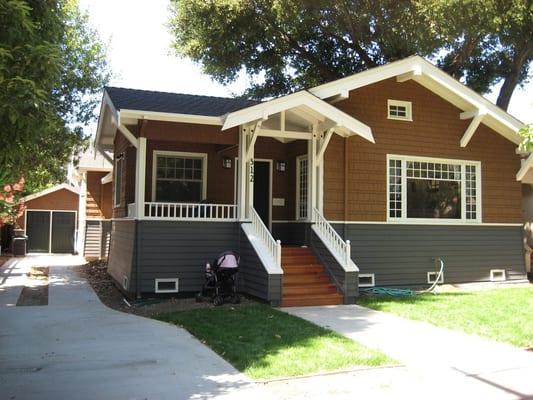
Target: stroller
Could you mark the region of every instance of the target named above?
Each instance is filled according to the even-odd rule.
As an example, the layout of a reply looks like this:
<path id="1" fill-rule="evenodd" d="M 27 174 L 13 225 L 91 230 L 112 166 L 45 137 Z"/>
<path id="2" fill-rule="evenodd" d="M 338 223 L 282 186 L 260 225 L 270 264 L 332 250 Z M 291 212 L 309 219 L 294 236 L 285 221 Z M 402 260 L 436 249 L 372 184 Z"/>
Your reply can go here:
<path id="1" fill-rule="evenodd" d="M 236 291 L 236 285 L 237 275 L 240 258 L 234 251 L 226 251 L 215 258 L 212 264 L 207 264 L 205 272 L 205 281 L 200 292 L 197 294 L 196 299 L 199 303 L 208 297 L 216 306 L 222 305 L 226 299 L 230 299 L 235 304 L 240 303 L 240 297 Z"/>

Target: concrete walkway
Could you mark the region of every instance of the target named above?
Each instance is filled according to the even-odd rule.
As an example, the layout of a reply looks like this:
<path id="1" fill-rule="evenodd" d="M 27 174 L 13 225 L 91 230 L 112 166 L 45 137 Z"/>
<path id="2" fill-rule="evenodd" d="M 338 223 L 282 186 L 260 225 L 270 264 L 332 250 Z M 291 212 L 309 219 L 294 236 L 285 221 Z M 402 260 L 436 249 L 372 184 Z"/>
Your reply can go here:
<path id="1" fill-rule="evenodd" d="M 408 320 L 384 313 L 353 305 L 337 306 L 286 308 L 282 310 L 308 320 L 318 325 L 332 329 L 370 347 L 379 349 L 406 365 L 410 373 L 408 383 L 413 385 L 409 388 L 401 387 L 401 393 L 394 393 L 398 399 L 407 394 L 411 398 L 464 399 L 468 398 L 489 399 L 533 399 L 533 354 L 507 345 L 444 329 L 425 323 Z"/>
<path id="2" fill-rule="evenodd" d="M 0 269 L 0 399 L 28 399 L 190 399 L 205 398 L 258 399 L 265 398 L 262 387 L 253 384 L 224 360 L 199 342 L 184 330 L 168 324 L 115 311 L 102 305 L 86 281 L 81 279 L 67 266 L 84 263 L 82 259 L 71 256 L 54 257 L 50 256 L 12 259 Z M 39 284 L 26 278 L 26 273 L 32 265 L 51 266 L 49 289 L 49 306 L 15 306 L 23 286 Z"/>

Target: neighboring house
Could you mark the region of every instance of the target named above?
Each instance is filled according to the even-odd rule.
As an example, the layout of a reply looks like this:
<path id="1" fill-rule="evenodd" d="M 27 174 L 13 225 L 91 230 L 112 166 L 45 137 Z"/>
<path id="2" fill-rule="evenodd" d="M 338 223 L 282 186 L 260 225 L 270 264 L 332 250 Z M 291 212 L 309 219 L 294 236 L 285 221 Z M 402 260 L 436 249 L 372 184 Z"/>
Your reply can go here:
<path id="1" fill-rule="evenodd" d="M 84 255 L 87 260 L 107 258 L 109 248 L 112 212 L 112 154 L 97 151 L 92 148 L 80 155 L 76 167 L 70 169 L 69 180 L 74 182 L 79 188 L 80 197 L 79 210 L 79 231 L 83 232 L 77 243 L 77 252 Z"/>
<path id="2" fill-rule="evenodd" d="M 109 273 L 130 296 L 196 292 L 202 285 L 204 265 L 220 252 L 231 248 L 241 254 L 239 289 L 276 305 L 296 305 L 353 303 L 360 286 L 425 286 L 435 279 L 435 258 L 440 258 L 445 262 L 444 283 L 502 280 L 521 280 L 526 278 L 522 238 L 521 183 L 515 178 L 521 163 L 516 151 L 520 122 L 423 59 L 416 56 L 262 103 L 244 100 L 106 87 L 99 116 L 96 145 L 101 150 L 114 152 L 113 213 Z"/>
<path id="3" fill-rule="evenodd" d="M 67 177 L 68 183 L 63 183 L 22 198 L 26 205 L 25 213 L 18 222 L 28 236 L 27 249 L 28 253 L 73 253 L 82 254 L 88 259 L 99 259 L 106 258 L 109 249 L 112 209 L 112 163 L 105 157 L 113 157 L 91 150 L 79 156 L 79 162 L 75 167 L 73 162 L 68 166 Z"/>
<path id="4" fill-rule="evenodd" d="M 63 183 L 22 198 L 26 206 L 23 216 L 18 220 L 18 224 L 23 228 L 28 238 L 27 245 L 27 252 L 32 253 L 75 253 L 76 240 L 78 233 L 78 223 L 79 193 L 78 189 L 66 183 Z"/>

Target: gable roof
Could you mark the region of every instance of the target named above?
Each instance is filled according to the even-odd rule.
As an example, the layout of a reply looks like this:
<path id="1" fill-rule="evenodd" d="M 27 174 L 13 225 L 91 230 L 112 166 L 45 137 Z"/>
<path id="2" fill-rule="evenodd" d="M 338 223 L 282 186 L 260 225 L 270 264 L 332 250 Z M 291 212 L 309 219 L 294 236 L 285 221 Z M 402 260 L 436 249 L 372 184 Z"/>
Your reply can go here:
<path id="1" fill-rule="evenodd" d="M 483 123 L 514 143 L 519 144 L 521 139 L 517 132 L 523 123 L 476 92 L 463 84 L 420 56 L 412 56 L 401 60 L 377 67 L 340 79 L 311 88 L 309 92 L 322 99 L 333 98 L 337 96 L 347 97 L 349 91 L 387 79 L 395 77 L 401 82 L 412 79 L 460 109 L 467 112 L 473 111 L 484 115 Z"/>
<path id="2" fill-rule="evenodd" d="M 70 185 L 65 183 L 62 183 L 55 186 L 43 190 L 39 192 L 28 195 L 20 199 L 25 202 L 26 202 L 55 192 L 64 189 L 70 191 L 75 194 L 79 196 L 79 192 L 77 189 Z"/>
<path id="3" fill-rule="evenodd" d="M 344 136 L 358 135 L 373 143 L 375 143 L 370 127 L 339 109 L 313 95 L 306 91 L 300 91 L 295 93 L 251 106 L 247 108 L 236 111 L 225 116 L 224 121 L 223 130 L 255 121 L 265 119 L 272 115 L 291 109 L 298 109 L 303 107 L 324 116 L 326 118 L 332 122 L 336 132 Z"/>
<path id="4" fill-rule="evenodd" d="M 197 115 L 206 116 L 220 116 L 233 111 L 259 103 L 257 101 L 235 98 L 229 98 L 164 92 L 144 90 L 113 87 L 104 87 L 116 110 L 133 110 L 179 114 Z"/>

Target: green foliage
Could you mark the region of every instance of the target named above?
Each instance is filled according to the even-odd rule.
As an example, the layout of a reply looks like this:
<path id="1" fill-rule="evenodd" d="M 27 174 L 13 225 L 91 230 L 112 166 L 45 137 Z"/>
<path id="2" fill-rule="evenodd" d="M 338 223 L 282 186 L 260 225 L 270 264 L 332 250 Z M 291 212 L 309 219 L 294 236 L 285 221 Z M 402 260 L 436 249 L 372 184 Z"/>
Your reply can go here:
<path id="1" fill-rule="evenodd" d="M 16 179 L 21 175 L 26 177 L 28 191 L 35 191 L 64 179 L 65 167 L 73 154 L 88 145 L 82 127 L 95 118 L 94 109 L 99 98 L 98 93 L 109 78 L 105 49 L 96 32 L 89 27 L 87 15 L 80 12 L 76 0 L 0 0 L 0 102 L 0 166 L 8 181 Z"/>
<path id="2" fill-rule="evenodd" d="M 524 126 L 518 131 L 518 134 L 522 137 L 522 141 L 519 146 L 519 151 L 526 152 L 528 153 L 533 152 L 533 124 L 528 124 Z"/>
<path id="3" fill-rule="evenodd" d="M 172 0 L 172 15 L 169 25 L 174 37 L 174 48 L 179 55 L 189 57 L 203 66 L 204 71 L 220 82 L 226 84 L 233 81 L 242 73 L 248 75 L 251 83 L 244 95 L 257 98 L 276 96 L 322 83 L 409 56 L 415 53 L 436 61 L 440 67 L 481 93 L 487 92 L 491 85 L 502 79 L 509 84 L 501 91 L 511 92 L 517 84 L 524 81 L 533 56 L 531 40 L 533 30 L 531 0 L 512 0 L 504 2 L 497 0 L 386 0 L 372 2 L 359 0 Z M 498 103 L 505 108 L 508 104 Z"/>
<path id="4" fill-rule="evenodd" d="M 25 209 L 25 206 L 21 199 L 25 181 L 23 177 L 19 177 L 18 181 L 2 185 L 0 188 L 0 225 L 5 224 L 17 225 L 17 219 L 22 216 Z M 0 179 L 5 180 L 1 178 L 3 174 L 0 171 Z"/>

